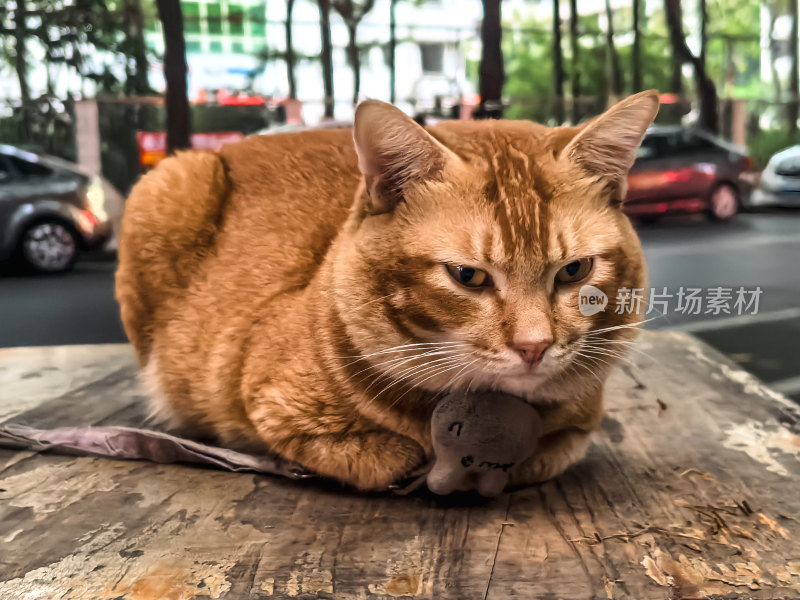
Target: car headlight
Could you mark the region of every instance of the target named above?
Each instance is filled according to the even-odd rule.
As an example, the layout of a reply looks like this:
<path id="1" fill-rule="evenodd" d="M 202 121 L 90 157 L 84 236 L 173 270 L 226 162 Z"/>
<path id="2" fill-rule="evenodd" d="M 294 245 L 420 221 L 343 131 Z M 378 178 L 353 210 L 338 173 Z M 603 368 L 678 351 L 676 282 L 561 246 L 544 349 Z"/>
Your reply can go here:
<path id="1" fill-rule="evenodd" d="M 103 188 L 102 182 L 99 177 L 93 177 L 91 180 L 86 192 L 88 207 L 92 214 L 96 216 L 98 220 L 103 221 L 107 220 L 107 214 L 105 208 L 105 194 Z"/>

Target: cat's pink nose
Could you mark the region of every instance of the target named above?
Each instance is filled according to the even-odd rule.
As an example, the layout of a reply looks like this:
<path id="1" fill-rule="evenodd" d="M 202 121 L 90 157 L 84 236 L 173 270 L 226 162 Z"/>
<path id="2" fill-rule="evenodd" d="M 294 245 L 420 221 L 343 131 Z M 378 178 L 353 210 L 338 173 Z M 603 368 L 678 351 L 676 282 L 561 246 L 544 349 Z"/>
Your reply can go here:
<path id="1" fill-rule="evenodd" d="M 526 362 L 532 365 L 538 363 L 541 359 L 544 353 L 551 344 L 549 341 L 544 341 L 540 342 L 509 343 L 509 346 Z"/>

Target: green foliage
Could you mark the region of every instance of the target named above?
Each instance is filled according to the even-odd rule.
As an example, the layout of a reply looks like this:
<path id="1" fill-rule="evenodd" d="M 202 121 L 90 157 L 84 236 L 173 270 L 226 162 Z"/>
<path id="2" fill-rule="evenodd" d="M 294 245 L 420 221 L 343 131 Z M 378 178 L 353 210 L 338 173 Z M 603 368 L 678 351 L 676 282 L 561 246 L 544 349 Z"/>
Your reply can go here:
<path id="1" fill-rule="evenodd" d="M 556 113 L 553 86 L 553 39 L 550 22 L 531 20 L 520 24 L 521 18 L 516 13 L 511 20 L 516 26 L 507 28 L 504 34 L 503 45 L 507 76 L 504 94 L 511 102 L 506 114 L 507 118 L 528 119 L 544 122 L 552 121 Z M 577 72 L 580 76 L 581 112 L 585 117 L 604 108 L 609 91 L 609 78 L 607 73 L 608 51 L 605 36 L 600 28 L 598 14 L 579 18 L 579 52 L 577 62 L 571 60 L 568 28 L 564 26 L 562 41 L 564 50 L 565 94 L 570 90 L 570 80 Z M 643 83 L 645 88 L 662 88 L 669 79 L 671 60 L 668 42 L 663 27 L 663 19 L 653 18 L 652 23 L 657 33 L 642 36 L 642 55 Z M 632 44 L 615 44 L 622 65 L 627 93 L 638 91 L 631 89 Z M 619 11 L 615 16 L 615 29 L 619 32 L 633 20 L 629 12 Z"/>
<path id="2" fill-rule="evenodd" d="M 760 2 L 756 0 L 707 0 L 708 30 L 709 35 L 720 35 L 749 37 L 757 39 L 760 35 Z"/>
<path id="3" fill-rule="evenodd" d="M 800 144 L 800 133 L 792 135 L 785 129 L 778 129 L 776 130 L 762 130 L 753 135 L 748 138 L 748 149 L 754 161 L 756 168 L 764 168 L 771 157 L 776 153 L 793 145 Z"/>
<path id="4" fill-rule="evenodd" d="M 104 61 L 88 60 L 99 51 L 104 51 L 113 56 L 122 57 L 128 62 L 135 55 L 137 43 L 143 43 L 139 32 L 132 29 L 137 22 L 143 22 L 156 14 L 153 0 L 11 0 L 0 4 L 0 35 L 8 52 L 4 53 L 9 63 L 13 65 L 17 59 L 15 44 L 9 42 L 21 26 L 26 40 L 39 42 L 45 52 L 45 60 L 48 65 L 65 65 L 83 78 L 94 80 L 102 91 L 116 93 L 121 91 L 143 93 L 149 91 L 146 84 L 139 84 L 145 89 L 132 89 L 111 73 Z M 17 22 L 18 2 L 24 1 L 28 17 L 24 26 Z M 139 68 L 146 70 L 146 63 Z"/>
<path id="5" fill-rule="evenodd" d="M 512 102 L 505 116 L 512 119 L 528 119 L 538 121 L 546 120 L 552 115 L 553 87 L 552 48 L 552 33 L 538 32 L 534 35 L 517 31 L 508 31 L 503 37 L 503 53 L 505 57 L 506 83 L 503 93 L 510 98 Z"/>

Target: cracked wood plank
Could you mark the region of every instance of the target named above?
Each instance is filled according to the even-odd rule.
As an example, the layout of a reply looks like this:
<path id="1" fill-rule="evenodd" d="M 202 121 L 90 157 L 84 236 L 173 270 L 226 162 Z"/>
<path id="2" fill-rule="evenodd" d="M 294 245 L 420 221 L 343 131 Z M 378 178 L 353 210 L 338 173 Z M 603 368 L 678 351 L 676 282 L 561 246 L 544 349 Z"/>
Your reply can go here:
<path id="1" fill-rule="evenodd" d="M 677 333 L 644 333 L 637 347 L 653 359 L 634 353 L 632 365 L 616 372 L 607 386 L 607 415 L 586 460 L 555 481 L 512 492 L 490 502 L 419 495 L 400 497 L 355 494 L 333 486 L 181 466 L 0 450 L 0 598 L 39 599 L 66 598 L 151 600 L 270 598 L 407 598 L 475 600 L 516 597 L 566 599 L 767 598 L 800 596 L 800 501 L 796 483 L 800 474 L 800 412 L 797 407 L 693 338 Z M 0 419 L 38 426 L 97 424 L 141 425 L 146 412 L 135 379 L 134 359 L 127 346 L 0 350 L 0 388 Z"/>

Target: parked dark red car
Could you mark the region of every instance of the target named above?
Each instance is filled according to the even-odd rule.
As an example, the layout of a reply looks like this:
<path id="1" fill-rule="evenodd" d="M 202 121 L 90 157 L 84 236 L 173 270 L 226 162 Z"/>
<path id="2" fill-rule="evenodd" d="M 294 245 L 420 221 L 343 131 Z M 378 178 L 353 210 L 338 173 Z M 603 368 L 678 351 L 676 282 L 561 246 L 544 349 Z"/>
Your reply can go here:
<path id="1" fill-rule="evenodd" d="M 629 187 L 624 209 L 627 214 L 647 220 L 674 213 L 704 213 L 716 220 L 727 220 L 737 213 L 743 200 L 750 194 L 752 186 L 751 161 L 745 149 L 700 130 L 675 126 L 656 126 L 648 130 L 628 179 Z"/>

